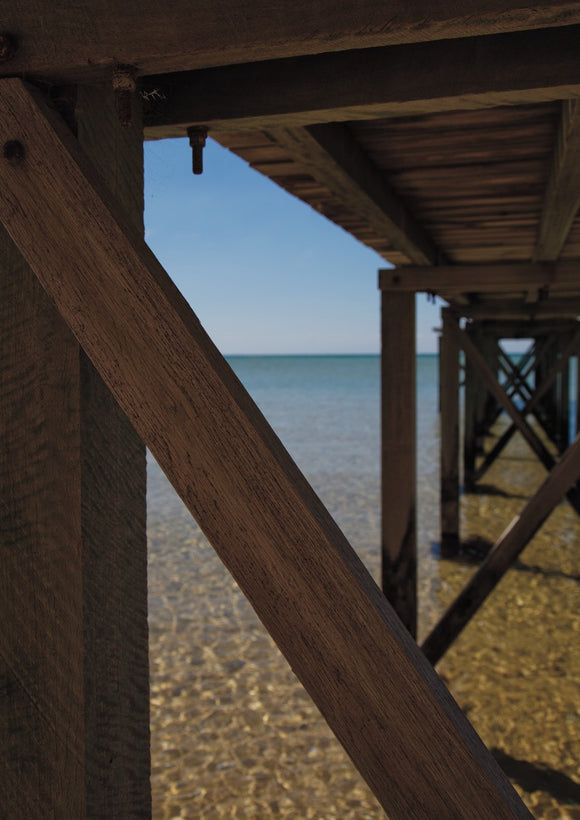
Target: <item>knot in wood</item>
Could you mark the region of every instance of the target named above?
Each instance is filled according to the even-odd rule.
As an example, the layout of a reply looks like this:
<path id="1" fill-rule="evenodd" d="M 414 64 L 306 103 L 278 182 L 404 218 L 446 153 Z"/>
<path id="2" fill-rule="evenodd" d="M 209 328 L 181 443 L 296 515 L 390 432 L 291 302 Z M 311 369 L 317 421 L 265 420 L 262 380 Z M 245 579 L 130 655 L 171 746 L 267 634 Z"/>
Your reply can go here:
<path id="1" fill-rule="evenodd" d="M 5 143 L 3 147 L 3 158 L 13 165 L 18 165 L 25 159 L 25 149 L 23 144 L 18 140 L 10 140 Z"/>

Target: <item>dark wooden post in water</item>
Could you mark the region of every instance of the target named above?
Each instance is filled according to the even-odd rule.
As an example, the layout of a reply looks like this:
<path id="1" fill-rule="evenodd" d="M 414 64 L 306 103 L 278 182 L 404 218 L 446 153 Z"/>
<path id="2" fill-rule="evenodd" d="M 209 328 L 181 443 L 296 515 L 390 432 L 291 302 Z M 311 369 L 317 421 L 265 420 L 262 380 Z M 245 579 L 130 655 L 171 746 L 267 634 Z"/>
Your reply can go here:
<path id="1" fill-rule="evenodd" d="M 455 554 L 459 547 L 460 522 L 459 517 L 459 389 L 459 348 L 449 332 L 449 324 L 458 322 L 449 309 L 442 309 L 442 334 L 440 338 L 440 411 L 441 453 L 441 553 L 448 555 Z"/>
<path id="2" fill-rule="evenodd" d="M 416 393 L 415 297 L 414 293 L 398 293 L 382 292 L 382 358 L 381 362 L 382 396 L 382 589 L 397 613 L 411 634 L 415 637 L 417 628 L 416 553 Z"/>
<path id="3" fill-rule="evenodd" d="M 481 379 L 471 360 L 466 355 L 464 373 L 464 405 L 463 458 L 464 485 L 467 490 L 473 485 L 478 445 L 478 412 L 480 404 L 479 399 L 481 388 Z M 465 331 L 477 346 L 478 337 L 476 329 L 470 328 Z"/>
<path id="4" fill-rule="evenodd" d="M 558 419 L 557 442 L 558 448 L 561 453 L 565 451 L 569 445 L 570 441 L 570 410 L 569 406 L 570 400 L 569 385 L 570 375 L 569 358 L 565 353 L 565 349 L 569 340 L 569 334 L 565 333 L 560 333 L 558 339 L 558 357 L 565 357 L 558 379 Z"/>
<path id="5" fill-rule="evenodd" d="M 13 819 L 144 817 L 150 816 L 145 506 L 145 448 L 10 239 L 0 230 L 0 265 L 2 332 L 0 351 L 0 401 L 2 405 L 0 483 L 2 534 L 0 569 L 0 785 L 2 816 Z M 78 91 L 78 137 L 133 222 L 142 230 L 142 137 L 137 110 L 133 128 L 119 129 L 110 88 Z"/>

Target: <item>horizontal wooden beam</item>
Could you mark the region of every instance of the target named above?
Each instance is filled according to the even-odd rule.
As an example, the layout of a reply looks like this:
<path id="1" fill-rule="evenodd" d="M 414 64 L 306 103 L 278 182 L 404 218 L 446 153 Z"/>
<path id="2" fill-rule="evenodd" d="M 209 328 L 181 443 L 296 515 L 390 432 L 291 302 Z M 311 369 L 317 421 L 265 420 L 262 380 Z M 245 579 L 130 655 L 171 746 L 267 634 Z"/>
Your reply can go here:
<path id="1" fill-rule="evenodd" d="M 379 288 L 383 290 L 439 293 L 493 293 L 524 292 L 531 288 L 542 290 L 548 292 L 580 291 L 580 261 L 561 261 L 554 263 L 516 263 L 477 265 L 453 265 L 433 267 L 407 267 L 379 270 Z M 529 305 L 531 310 L 538 303 L 534 303 Z"/>
<path id="2" fill-rule="evenodd" d="M 534 256 L 539 260 L 548 261 L 557 259 L 563 248 L 580 205 L 580 100 L 567 100 L 562 103 L 562 110 L 550 175 L 546 188 L 538 234 L 538 238 Z"/>
<path id="3" fill-rule="evenodd" d="M 42 3 L 36 0 L 5 3 L 2 12 L 2 33 L 11 33 L 21 46 L 13 59 L 2 64 L 3 75 L 22 74 L 61 80 L 98 78 L 115 64 L 133 65 L 144 75 L 350 49 L 567 25 L 580 23 L 580 9 L 576 0 L 547 0 L 541 4 L 512 0 L 470 0 L 459 5 L 451 0 L 441 0 L 436 5 L 423 1 L 391 0 L 387 6 L 372 0 L 315 0 L 311 2 L 283 0 L 265 6 L 252 0 L 223 0 L 216 11 L 215 0 L 197 0 L 193 7 L 190 0 L 127 0 L 116 5 L 113 14 L 110 0 L 78 0 L 73 3 Z"/>
<path id="4" fill-rule="evenodd" d="M 512 818 L 530 816 L 505 777 L 397 617 L 359 559 L 141 237 L 128 223 L 54 111 L 16 79 L 0 83 L 0 143 L 5 147 L 0 162 L 0 219 L 149 448 L 225 563 L 390 816 Z"/>
<path id="5" fill-rule="evenodd" d="M 380 236 L 386 237 L 393 246 L 414 261 L 426 265 L 434 265 L 444 258 L 442 253 L 403 202 L 391 188 L 385 176 L 372 162 L 359 146 L 348 127 L 342 124 L 312 126 L 308 128 L 278 129 L 268 132 L 272 139 L 309 171 L 312 176 L 345 204 L 349 210 L 365 220 Z"/>
<path id="6" fill-rule="evenodd" d="M 572 26 L 565 28 L 352 51 L 150 77 L 144 82 L 144 91 L 153 101 L 146 122 L 146 139 L 183 136 L 189 124 L 202 123 L 216 130 L 243 130 L 298 126 L 327 122 L 417 115 L 445 111 L 558 100 L 580 94 L 580 68 L 577 57 L 580 28 Z"/>
<path id="7" fill-rule="evenodd" d="M 527 320 L 531 321 L 549 318 L 574 318 L 580 316 L 580 298 L 560 299 L 556 300 L 552 298 L 534 304 L 512 301 L 503 301 L 497 300 L 497 304 L 489 302 L 477 305 L 463 306 L 454 306 L 454 310 L 457 314 L 467 318 L 478 319 L 498 319 Z"/>

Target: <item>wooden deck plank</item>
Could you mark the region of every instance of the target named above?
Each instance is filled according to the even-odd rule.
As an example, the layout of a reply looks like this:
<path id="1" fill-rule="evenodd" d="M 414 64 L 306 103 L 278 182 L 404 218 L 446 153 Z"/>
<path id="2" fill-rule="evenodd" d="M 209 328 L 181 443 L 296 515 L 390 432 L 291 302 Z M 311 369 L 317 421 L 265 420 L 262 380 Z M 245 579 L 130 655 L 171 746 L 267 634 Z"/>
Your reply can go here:
<path id="1" fill-rule="evenodd" d="M 554 150 L 551 172 L 546 189 L 534 258 L 541 261 L 555 260 L 559 257 L 580 207 L 580 104 L 577 99 L 563 102 L 561 119 Z"/>
<path id="2" fill-rule="evenodd" d="M 19 80 L 4 80 L 0 87 L 0 141 L 21 140 L 25 157 L 20 161 L 0 160 L 0 217 L 91 359 L 238 582 L 292 666 L 391 817 L 478 816 L 482 818 L 530 817 L 527 811 L 328 514 L 140 236 L 127 222 L 54 113 Z"/>

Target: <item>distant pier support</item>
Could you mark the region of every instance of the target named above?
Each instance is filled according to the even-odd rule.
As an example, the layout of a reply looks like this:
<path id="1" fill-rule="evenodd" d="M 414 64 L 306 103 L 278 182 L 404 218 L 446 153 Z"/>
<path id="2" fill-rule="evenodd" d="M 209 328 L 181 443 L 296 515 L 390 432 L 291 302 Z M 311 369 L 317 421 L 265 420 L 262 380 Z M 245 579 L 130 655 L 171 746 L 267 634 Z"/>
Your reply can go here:
<path id="1" fill-rule="evenodd" d="M 382 584 L 384 593 L 411 634 L 416 636 L 417 620 L 416 489 L 416 392 L 415 298 L 413 293 L 389 293 L 382 293 L 382 362 L 381 366 L 382 392 Z"/>
<path id="2" fill-rule="evenodd" d="M 449 324 L 458 322 L 449 309 L 442 309 L 442 333 L 440 341 L 440 424 L 441 446 L 441 545 L 442 553 L 448 555 L 457 553 L 459 546 L 459 496 L 460 486 L 459 463 L 459 387 L 460 351 L 449 331 Z"/>

